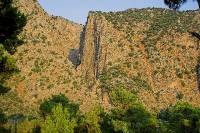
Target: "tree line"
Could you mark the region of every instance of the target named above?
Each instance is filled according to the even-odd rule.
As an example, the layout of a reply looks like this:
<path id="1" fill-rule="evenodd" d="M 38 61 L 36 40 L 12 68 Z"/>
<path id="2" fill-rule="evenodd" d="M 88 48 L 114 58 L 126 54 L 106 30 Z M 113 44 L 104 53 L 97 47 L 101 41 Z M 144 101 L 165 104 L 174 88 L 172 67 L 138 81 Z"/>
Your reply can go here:
<path id="1" fill-rule="evenodd" d="M 89 112 L 83 114 L 79 109 L 79 105 L 72 102 L 66 97 L 62 94 L 54 96 L 50 99 L 43 102 L 40 106 L 40 111 L 38 116 L 26 116 L 18 114 L 17 115 L 7 116 L 1 112 L 0 115 L 0 132 L 5 133 L 200 133 L 200 108 L 195 108 L 188 104 L 184 103 L 175 105 L 161 111 L 156 114 L 148 111 L 146 109 L 143 105 L 134 101 L 133 102 L 135 103 L 126 108 L 116 107 L 109 112 L 105 112 L 100 106 L 96 106 Z M 124 97 L 125 100 L 129 97 Z"/>

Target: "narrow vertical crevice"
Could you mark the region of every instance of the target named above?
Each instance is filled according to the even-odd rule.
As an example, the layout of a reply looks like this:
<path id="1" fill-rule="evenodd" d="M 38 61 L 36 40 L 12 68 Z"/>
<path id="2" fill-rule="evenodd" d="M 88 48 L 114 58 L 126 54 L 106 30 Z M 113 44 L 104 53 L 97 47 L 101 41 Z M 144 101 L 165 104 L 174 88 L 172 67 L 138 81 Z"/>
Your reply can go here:
<path id="1" fill-rule="evenodd" d="M 68 57 L 69 61 L 71 61 L 75 68 L 76 70 L 77 68 L 81 63 L 83 59 L 83 54 L 85 43 L 85 31 L 86 33 L 85 29 L 86 31 L 86 25 L 85 27 L 84 25 L 83 30 L 80 35 L 80 37 L 79 48 L 75 49 L 70 49 L 70 51 Z"/>
<path id="2" fill-rule="evenodd" d="M 83 30 L 81 33 L 80 38 L 79 51 L 80 63 L 82 63 L 83 58 L 83 54 L 85 43 L 85 37 L 86 29 L 86 25 L 85 27 L 84 25 Z"/>
<path id="3" fill-rule="evenodd" d="M 196 71 L 196 75 L 197 79 L 198 89 L 200 92 L 200 55 L 197 62 Z"/>
<path id="4" fill-rule="evenodd" d="M 106 50 L 104 59 L 103 68 L 104 72 L 106 70 L 106 66 L 107 58 L 108 50 L 108 46 L 106 46 Z"/>
<path id="5" fill-rule="evenodd" d="M 80 36 L 79 52 L 80 64 L 84 67 L 82 67 L 84 72 L 82 73 L 87 73 L 86 76 L 89 80 L 95 80 L 99 78 L 100 68 L 101 50 L 101 36 L 102 30 L 100 26 L 100 22 L 101 23 L 95 14 L 93 14 L 90 12 L 88 17 L 87 20 L 86 24 L 83 29 Z"/>
<path id="6" fill-rule="evenodd" d="M 99 34 L 97 23 L 95 18 L 93 23 L 94 25 L 94 30 L 93 35 L 95 48 L 94 55 L 94 71 L 93 69 L 95 77 L 97 79 L 98 79 L 99 73 L 99 67 L 100 53 L 100 38 L 101 40 L 100 36 L 100 32 Z"/>

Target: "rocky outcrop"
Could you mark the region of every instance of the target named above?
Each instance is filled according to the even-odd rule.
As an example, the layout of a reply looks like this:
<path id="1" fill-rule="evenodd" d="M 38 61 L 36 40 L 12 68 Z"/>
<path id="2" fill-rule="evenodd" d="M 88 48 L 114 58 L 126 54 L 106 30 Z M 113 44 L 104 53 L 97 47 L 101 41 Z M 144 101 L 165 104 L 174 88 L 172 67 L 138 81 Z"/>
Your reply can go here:
<path id="1" fill-rule="evenodd" d="M 98 76 L 98 71 L 100 54 L 99 51 L 100 53 L 101 42 L 100 38 L 102 31 L 103 27 L 102 26 L 97 24 L 102 23 L 94 15 L 89 15 L 86 26 L 85 26 L 81 35 L 79 53 L 80 51 L 81 68 L 81 72 L 83 72 L 83 74 L 88 83 L 91 85 L 95 82 L 94 81 Z"/>
<path id="2" fill-rule="evenodd" d="M 99 62 L 101 58 L 102 52 L 102 47 L 104 47 L 104 45 L 101 38 L 103 33 L 103 30 L 105 26 L 103 19 L 96 17 L 96 15 L 91 13 L 90 13 L 88 18 L 86 26 L 83 31 L 82 35 L 81 44 L 80 42 L 81 66 L 82 72 L 83 72 L 86 78 L 86 80 L 97 79 L 98 77 L 100 66 Z M 103 67 L 105 67 L 104 65 Z"/>
<path id="3" fill-rule="evenodd" d="M 111 24 L 106 20 L 104 16 L 95 12 L 90 12 L 85 26 L 81 35 L 81 39 L 79 51 L 80 51 L 80 55 L 81 63 L 80 67 L 81 71 L 85 77 L 86 80 L 90 82 L 89 84 L 91 84 L 95 82 L 93 81 L 99 78 L 99 74 L 108 68 L 107 67 L 108 63 L 114 62 L 118 61 L 122 59 L 124 54 L 120 52 L 120 48 L 117 45 L 121 38 L 121 43 L 125 46 L 126 42 L 122 41 L 124 39 L 122 39 L 125 35 L 122 33 L 113 28 L 112 24 Z"/>

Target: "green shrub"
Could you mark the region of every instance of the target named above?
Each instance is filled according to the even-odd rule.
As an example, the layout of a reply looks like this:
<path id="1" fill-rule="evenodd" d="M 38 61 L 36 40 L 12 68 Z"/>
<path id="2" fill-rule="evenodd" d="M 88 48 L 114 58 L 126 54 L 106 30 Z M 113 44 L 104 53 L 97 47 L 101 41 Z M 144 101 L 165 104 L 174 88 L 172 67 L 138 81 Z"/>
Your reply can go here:
<path id="1" fill-rule="evenodd" d="M 76 115 L 78 113 L 79 109 L 79 105 L 69 102 L 69 100 L 65 95 L 61 94 L 60 95 L 56 95 L 52 97 L 52 99 L 44 101 L 40 106 L 40 110 L 43 115 L 45 115 L 51 113 L 53 108 L 59 104 L 60 104 L 65 108 L 67 108 L 69 112 L 73 115 Z"/>
<path id="2" fill-rule="evenodd" d="M 94 106 L 93 109 L 90 109 L 92 110 L 84 114 L 81 118 L 80 123 L 76 130 L 76 132 L 83 133 L 101 133 L 101 126 L 102 116 L 100 116 L 104 113 L 102 107 L 98 106 Z"/>
<path id="3" fill-rule="evenodd" d="M 183 104 L 178 104 L 160 112 L 158 116 L 158 118 L 162 120 L 162 121 L 168 129 L 174 132 L 181 133 L 195 133 L 199 132 L 200 126 L 200 109 L 198 108 L 193 107 L 190 105 L 185 103 Z"/>
<path id="4" fill-rule="evenodd" d="M 16 60 L 8 53 L 6 52 L 2 44 L 0 44 L 0 74 L 1 72 L 12 71 L 16 69 L 15 63 L 16 65 Z"/>
<path id="5" fill-rule="evenodd" d="M 179 69 L 177 67 L 176 72 L 177 77 L 181 78 L 182 80 L 183 76 L 183 72 Z"/>
<path id="6" fill-rule="evenodd" d="M 119 106 L 126 108 L 132 106 L 130 105 L 134 105 L 138 102 L 137 99 L 136 95 L 132 93 L 121 87 L 117 87 L 119 88 L 114 89 L 110 92 L 110 96 L 112 103 L 117 107 L 121 107 Z"/>
<path id="7" fill-rule="evenodd" d="M 136 89 L 140 89 L 151 90 L 152 89 L 148 82 L 142 79 L 140 79 L 142 78 L 138 76 L 134 76 L 131 81 L 133 87 L 134 86 L 138 88 Z"/>
<path id="8" fill-rule="evenodd" d="M 4 94 L 11 90 L 9 87 L 6 87 L 0 84 L 0 94 Z"/>
<path id="9" fill-rule="evenodd" d="M 7 121 L 7 117 L 3 112 L 1 108 L 0 109 L 0 127 L 3 123 L 4 125 Z"/>
<path id="10" fill-rule="evenodd" d="M 179 101 L 180 100 L 185 96 L 180 92 L 177 92 L 176 97 Z"/>
<path id="11" fill-rule="evenodd" d="M 105 132 L 110 132 L 129 133 L 149 133 L 153 133 L 157 131 L 158 127 L 158 121 L 155 116 L 154 116 L 150 113 L 144 109 L 145 108 L 139 105 L 138 106 L 134 106 L 129 108 L 126 110 L 117 108 L 113 110 L 112 111 L 110 114 L 106 114 L 104 118 L 104 120 L 102 124 L 102 130 Z"/>
<path id="12" fill-rule="evenodd" d="M 56 105 L 52 110 L 52 113 L 46 116 L 45 120 L 41 125 L 41 132 L 44 133 L 74 133 L 74 129 L 77 125 L 76 119 L 72 118 L 70 113 L 67 108 L 62 108 L 64 107 L 60 104 Z"/>

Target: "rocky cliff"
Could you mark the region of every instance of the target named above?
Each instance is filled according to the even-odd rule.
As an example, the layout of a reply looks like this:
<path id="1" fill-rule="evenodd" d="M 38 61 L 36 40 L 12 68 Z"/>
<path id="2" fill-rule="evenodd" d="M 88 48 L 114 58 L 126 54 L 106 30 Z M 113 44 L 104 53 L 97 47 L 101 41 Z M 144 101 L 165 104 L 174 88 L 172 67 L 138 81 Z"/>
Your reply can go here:
<path id="1" fill-rule="evenodd" d="M 80 66 L 81 71 L 85 77 L 90 86 L 94 84 L 96 80 L 99 81 L 99 76 L 103 75 L 105 79 L 109 72 L 115 75 L 122 75 L 115 78 L 113 75 L 108 82 L 115 83 L 117 88 L 120 84 L 124 84 L 131 90 L 138 91 L 141 100 L 151 109 L 155 110 L 164 108 L 181 100 L 182 101 L 189 102 L 196 106 L 200 105 L 198 100 L 199 94 L 197 78 L 198 74 L 196 70 L 198 63 L 198 59 L 200 51 L 199 46 L 199 39 L 189 33 L 194 32 L 199 33 L 200 29 L 200 16 L 198 11 L 175 12 L 170 10 L 160 9 L 131 9 L 121 12 L 112 12 L 108 13 L 98 12 L 90 12 L 88 18 L 87 22 L 83 31 L 80 46 L 81 65 Z M 113 67 L 118 69 L 112 73 Z M 142 86 L 136 87 L 137 82 Z M 135 82 L 131 85 L 127 85 L 130 82 Z M 147 83 L 143 87 L 141 83 Z M 150 89 L 144 89 L 148 87 Z"/>
<path id="2" fill-rule="evenodd" d="M 91 81 L 98 80 L 99 76 L 99 75 L 102 71 L 107 69 L 107 67 L 108 63 L 115 62 L 120 62 L 120 60 L 123 60 L 124 56 L 122 56 L 126 53 L 121 52 L 120 48 L 115 44 L 118 43 L 121 39 L 121 43 L 126 44 L 124 43 L 129 43 L 125 41 L 127 40 L 122 40 L 125 35 L 119 31 L 113 28 L 113 27 L 105 18 L 105 17 L 94 12 L 90 12 L 88 18 L 87 23 L 82 33 L 81 39 L 82 38 L 83 38 L 80 43 L 80 50 L 81 66 L 81 70 L 86 80 Z M 114 42 L 111 41 L 114 40 Z"/>

